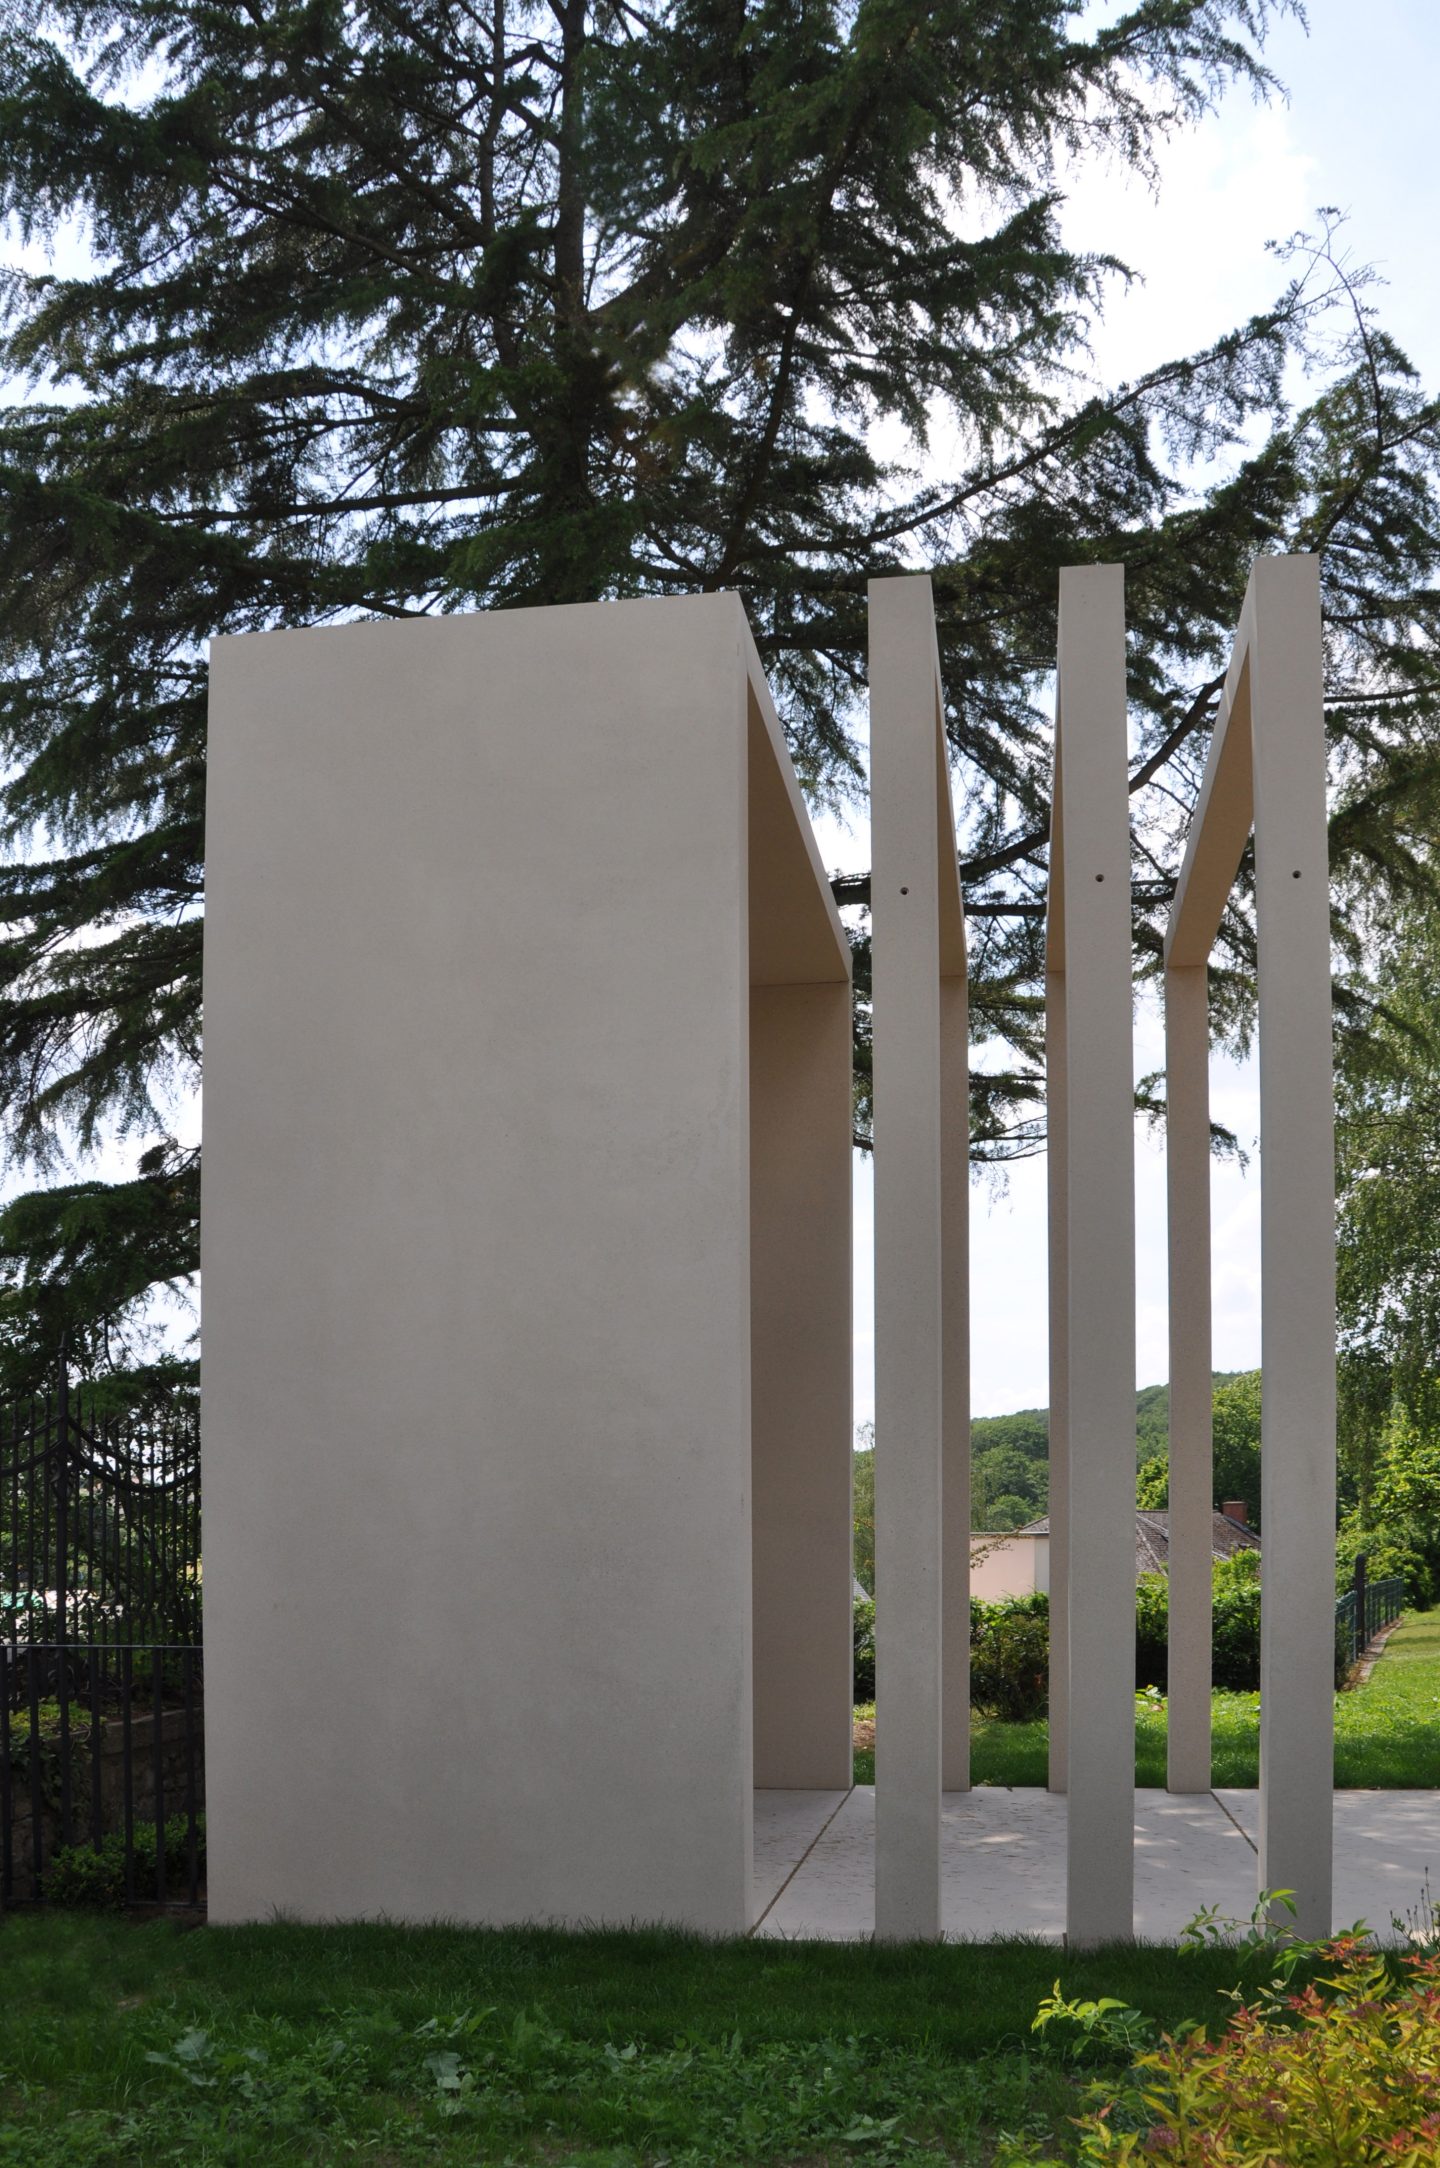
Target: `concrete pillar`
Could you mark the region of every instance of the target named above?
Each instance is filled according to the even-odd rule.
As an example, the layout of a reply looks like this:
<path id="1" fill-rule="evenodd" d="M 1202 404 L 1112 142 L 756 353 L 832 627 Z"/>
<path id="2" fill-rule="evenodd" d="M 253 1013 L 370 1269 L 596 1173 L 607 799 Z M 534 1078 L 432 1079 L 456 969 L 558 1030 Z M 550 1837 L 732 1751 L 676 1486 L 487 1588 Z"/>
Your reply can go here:
<path id="1" fill-rule="evenodd" d="M 1167 1161 L 1169 1324 L 1169 1589 L 1167 1787 L 1176 1793 L 1208 1792 L 1211 1785 L 1212 1566 L 1212 1402 L 1208 993 L 1204 965 L 1167 970 L 1165 978 L 1167 1073 Z"/>
<path id="2" fill-rule="evenodd" d="M 1255 842 L 1261 1113 L 1262 1237 L 1262 1535 L 1260 1887 L 1291 1889 L 1305 1935 L 1329 1933 L 1332 1896 L 1333 1632 L 1335 1425 L 1333 1106 L 1326 777 L 1318 559 L 1298 556 L 1257 559 L 1252 572 L 1165 943 L 1168 977 L 1203 970 L 1252 826 Z"/>
<path id="3" fill-rule="evenodd" d="M 942 1298 L 942 1790 L 962 1791 L 970 1789 L 970 1541 L 971 1507 L 969 1351 L 969 1169 L 968 990 L 963 968 L 963 930 L 959 937 L 961 970 L 945 968 L 956 961 L 951 943 L 942 939 L 942 975 L 939 988 L 941 1040 Z M 949 818 L 948 758 L 939 779 L 944 801 L 940 841 L 942 882 L 947 831 L 954 863 L 953 826 Z"/>
<path id="4" fill-rule="evenodd" d="M 1135 1469 L 1133 1090 L 1129 822 L 1122 569 L 1105 566 L 1062 570 L 1048 968 L 1064 981 L 1066 1390 L 1068 1639 L 1067 1739 L 1067 1941 L 1075 1948 L 1127 1937 L 1133 1932 Z"/>
<path id="5" fill-rule="evenodd" d="M 1068 1158 L 1066 1136 L 1065 1021 L 1065 974 L 1058 969 L 1047 972 L 1045 1031 L 1046 1059 L 1049 1403 L 1048 1424 L 1049 1616 L 1050 1638 L 1048 1752 L 1048 1789 L 1063 1794 L 1067 1786 L 1069 1604 L 1068 1323 Z M 1048 927 L 1051 950 L 1056 959 L 1064 954 L 1058 915 Z"/>
<path id="6" fill-rule="evenodd" d="M 969 1433 L 962 1379 L 953 1375 L 965 1335 L 947 1309 L 963 1290 L 965 1073 L 962 1005 L 941 981 L 964 981 L 964 938 L 930 584 L 919 576 L 869 583 L 870 628 L 875 1066 L 877 1705 L 876 1932 L 883 1939 L 937 1938 L 940 1932 L 940 1799 L 942 1780 L 958 1776 L 960 1714 L 947 1708 L 943 1654 L 956 1648 L 959 1607 L 968 1608 L 968 1479 L 960 1512 L 945 1491 Z"/>
<path id="7" fill-rule="evenodd" d="M 758 1531 L 760 1632 L 776 1638 L 776 1551 L 796 1562 L 790 1617 L 802 1645 L 766 1708 L 817 1702 L 802 1751 L 843 1782 L 849 1656 L 847 1139 L 848 951 L 738 599 L 719 594 L 223 638 L 212 649 L 208 825 L 204 1424 L 208 1813 L 211 1918 L 449 1918 L 476 1923 L 672 1920 L 734 1934 L 752 1919 L 752 1398 L 780 1540 Z M 808 1340 L 782 1376 L 772 1318 L 752 1315 L 757 1280 Z M 779 1174 L 809 1092 L 817 1135 Z M 752 1120 L 770 1189 L 752 1204 Z"/>
<path id="8" fill-rule="evenodd" d="M 1318 559 L 1260 558 L 1252 574 L 1255 608 L 1251 669 L 1261 1112 L 1262 1320 L 1262 1574 L 1260 1887 L 1294 1889 L 1301 1933 L 1315 1937 L 1330 1932 L 1332 1897 L 1334 1553 L 1336 1504 L 1333 1078 L 1326 768 Z"/>

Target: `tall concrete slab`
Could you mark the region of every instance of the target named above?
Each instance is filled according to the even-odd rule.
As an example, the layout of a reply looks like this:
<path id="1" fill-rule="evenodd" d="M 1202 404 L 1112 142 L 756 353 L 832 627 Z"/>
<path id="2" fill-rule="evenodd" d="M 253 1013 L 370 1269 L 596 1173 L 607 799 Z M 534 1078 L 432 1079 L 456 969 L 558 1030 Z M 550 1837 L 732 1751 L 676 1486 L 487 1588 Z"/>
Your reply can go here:
<path id="1" fill-rule="evenodd" d="M 1168 997 L 1198 1008 L 1205 967 L 1246 842 L 1254 836 L 1261 1120 L 1262 1482 L 1263 1556 L 1258 1887 L 1293 1891 L 1301 1933 L 1329 1934 L 1333 1876 L 1333 1577 L 1335 1510 L 1335 1289 L 1331 975 L 1322 634 L 1317 558 L 1260 557 L 1252 571 L 1171 914 L 1165 954 Z M 1171 1026 L 1172 1083 L 1198 1102 L 1204 1037 L 1195 1023 Z M 1190 1376 L 1208 1364 L 1208 1317 L 1200 1314 L 1172 1323 Z M 1178 1174 L 1192 1223 L 1209 1210 L 1196 1172 Z M 1182 1101 L 1180 1119 L 1191 1132 L 1199 1114 Z M 1196 1145 L 1176 1137 L 1193 1170 Z"/>
<path id="2" fill-rule="evenodd" d="M 1051 1104 L 1063 1092 L 1063 1117 L 1052 1135 L 1052 1300 L 1064 1303 L 1063 1327 L 1052 1327 L 1052 1402 L 1060 1416 L 1052 1431 L 1052 1469 L 1059 1469 L 1062 1536 L 1052 1524 L 1052 1605 L 1056 1603 L 1056 1551 L 1063 1550 L 1062 1765 L 1052 1762 L 1051 1785 L 1067 1791 L 1067 1944 L 1077 1948 L 1129 1937 L 1134 1929 L 1134 1717 L 1132 1664 L 1135 1582 L 1135 1311 L 1131 934 L 1123 574 L 1119 566 L 1094 566 L 1061 572 L 1055 762 L 1047 923 L 1047 994 L 1058 1009 L 1046 1042 L 1058 1073 L 1050 1081 Z"/>
<path id="3" fill-rule="evenodd" d="M 882 1940 L 938 1938 L 940 1923 L 940 1794 L 969 1784 L 968 1047 L 965 939 L 930 581 L 919 575 L 869 582 L 875 1153 L 877 1711 L 875 1927 Z"/>
<path id="4" fill-rule="evenodd" d="M 212 655 L 204 1212 L 207 1773 L 211 1917 L 667 1920 L 735 1932 L 751 1920 L 751 1796 L 757 1761 L 837 1784 L 848 1767 L 849 1458 L 848 1337 L 848 956 L 738 601 L 718 596 L 275 633 L 217 641 Z M 752 1196 L 813 1091 L 820 1135 L 794 1175 Z M 800 1339 L 782 1367 L 768 1307 L 757 1325 L 751 1300 L 785 1280 Z M 788 1671 L 752 1689 L 752 1648 L 777 1644 L 782 1619 L 797 1644 Z"/>

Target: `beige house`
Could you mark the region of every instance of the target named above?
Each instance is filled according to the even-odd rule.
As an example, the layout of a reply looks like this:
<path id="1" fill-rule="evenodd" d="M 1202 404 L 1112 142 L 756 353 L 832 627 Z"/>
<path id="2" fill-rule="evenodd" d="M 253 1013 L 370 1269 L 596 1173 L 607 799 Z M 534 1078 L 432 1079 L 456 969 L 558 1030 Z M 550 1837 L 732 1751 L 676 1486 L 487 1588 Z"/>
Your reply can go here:
<path id="1" fill-rule="evenodd" d="M 974 1532 L 971 1538 L 971 1593 L 988 1602 L 1050 1589 L 1050 1527 L 1047 1515 L 1016 1531 Z M 1136 1574 L 1168 1571 L 1170 1546 L 1169 1512 L 1165 1509 L 1136 1509 Z M 1246 1524 L 1244 1501 L 1229 1501 L 1212 1515 L 1212 1559 L 1223 1559 L 1243 1550 L 1261 1550 L 1260 1537 Z"/>
<path id="2" fill-rule="evenodd" d="M 1050 1540 L 1048 1522 L 1040 1522 L 1023 1529 L 1011 1531 L 974 1531 L 970 1538 L 970 1587 L 972 1596 L 988 1602 L 1050 1590 L 1049 1558 Z"/>

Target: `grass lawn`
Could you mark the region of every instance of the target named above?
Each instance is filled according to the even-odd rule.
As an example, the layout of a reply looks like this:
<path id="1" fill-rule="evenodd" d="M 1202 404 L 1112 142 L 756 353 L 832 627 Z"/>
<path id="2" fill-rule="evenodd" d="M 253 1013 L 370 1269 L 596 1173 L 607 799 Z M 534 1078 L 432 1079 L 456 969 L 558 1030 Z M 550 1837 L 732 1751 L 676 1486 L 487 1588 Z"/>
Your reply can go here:
<path id="1" fill-rule="evenodd" d="M 1398 1788 L 1440 1786 L 1440 1611 L 1405 1614 L 1365 1684 L 1336 1695 L 1335 1783 L 1342 1788 Z M 992 1721 L 972 1715 L 972 1764 L 975 1783 L 1009 1786 L 1042 1786 L 1046 1783 L 1048 1726 L 1044 1720 L 1018 1724 Z M 1213 1696 L 1212 1782 L 1218 1787 L 1254 1787 L 1258 1782 L 1259 1695 L 1217 1691 Z M 1162 1703 L 1153 1708 L 1136 1708 L 1136 1783 L 1142 1787 L 1165 1786 L 1166 1717 Z M 856 1781 L 873 1782 L 874 1754 L 856 1754 Z"/>
<path id="2" fill-rule="evenodd" d="M 596 1934 L 295 1927 L 200 1929 L 71 1915 L 14 1914 L 0 1923 L 0 2161 L 10 2168 L 323 2163 L 541 2164 L 549 2168 L 706 2168 L 706 2164 L 990 2163 L 1001 2132 L 1067 2151 L 1075 2082 L 1054 2053 L 1036 2052 L 1029 2021 L 1059 1972 L 1071 1996 L 1118 1995 L 1168 2027 L 1189 2016 L 1223 2025 L 1239 1956 L 1138 1947 L 1069 1958 L 1038 1944 L 896 1948 L 705 1941 L 672 1933 Z"/>

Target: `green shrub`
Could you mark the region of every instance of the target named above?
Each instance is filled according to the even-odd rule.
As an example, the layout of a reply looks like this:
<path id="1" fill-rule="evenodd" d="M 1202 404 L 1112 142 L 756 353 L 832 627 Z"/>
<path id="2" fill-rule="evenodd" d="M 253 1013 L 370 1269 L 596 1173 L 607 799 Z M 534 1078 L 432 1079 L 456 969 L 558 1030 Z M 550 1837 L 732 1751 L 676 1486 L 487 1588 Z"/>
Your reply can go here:
<path id="1" fill-rule="evenodd" d="M 1253 1551 L 1242 1551 L 1227 1559 L 1216 1561 L 1213 1568 L 1213 1637 L 1212 1680 L 1215 1687 L 1241 1692 L 1258 1690 L 1260 1677 L 1260 1630 L 1261 1576 L 1260 1555 Z"/>
<path id="2" fill-rule="evenodd" d="M 1261 2168 L 1284 2161 L 1288 2168 L 1369 2168 L 1383 2160 L 1407 2168 L 1434 2163 L 1440 2151 L 1440 1969 L 1434 1962 L 1393 1962 L 1347 1938 L 1333 1945 L 1325 1975 L 1296 1994 L 1276 1988 L 1239 2009 L 1219 2039 L 1209 2040 L 1203 2028 L 1183 2032 L 1140 2057 L 1118 2099 L 1097 2088 L 1094 2108 L 1079 2123 L 1082 2162 L 1139 2163 L 1162 2159 L 1181 2168 Z"/>
<path id="3" fill-rule="evenodd" d="M 44 1866 L 44 1892 L 48 1901 L 60 1907 L 106 1911 L 123 1910 L 126 1904 L 124 1838 L 120 1832 L 104 1836 L 98 1850 L 91 1846 L 58 1847 Z M 156 1826 L 152 1823 L 139 1823 L 133 1831 L 133 1899 L 152 1903 L 158 1896 Z M 186 1816 L 176 1815 L 165 1822 L 166 1890 L 173 1896 L 188 1883 L 188 1824 Z M 206 1869 L 205 1820 L 203 1814 L 196 1817 L 198 1874 L 203 1883 Z"/>
<path id="4" fill-rule="evenodd" d="M 1212 1564 L 1213 1685 L 1242 1693 L 1258 1690 L 1260 1635 L 1260 1553 L 1246 1550 Z M 1137 1587 L 1136 1628 L 1136 1685 L 1166 1689 L 1168 1666 L 1168 1577 L 1161 1572 L 1141 1576 Z"/>
<path id="5" fill-rule="evenodd" d="M 1048 1596 L 1044 1592 L 989 1603 L 971 1600 L 971 1704 L 986 1716 L 1022 1722 L 1045 1714 L 1048 1706 L 1049 1618 Z M 875 1699 L 875 1603 L 857 1600 L 853 1608 L 854 1697 L 858 1704 Z"/>
<path id="6" fill-rule="evenodd" d="M 1045 1592 L 988 1602 L 971 1599 L 971 1705 L 983 1715 L 1004 1721 L 1029 1722 L 1048 1713 L 1049 1599 Z M 1216 1687 L 1239 1692 L 1256 1692 L 1259 1682 L 1260 1604 L 1260 1554 L 1248 1550 L 1213 1564 L 1213 1679 Z M 1137 1689 L 1166 1689 L 1168 1660 L 1168 1581 L 1164 1573 L 1141 1576 L 1137 1589 L 1135 1655 Z M 855 1604 L 855 1700 L 868 1701 L 874 1697 L 874 1604 Z"/>
<path id="7" fill-rule="evenodd" d="M 1353 1587 L 1355 1561 L 1360 1554 L 1366 1555 L 1368 1576 L 1373 1581 L 1397 1577 L 1405 1582 L 1406 1603 L 1415 1608 L 1429 1609 L 1435 1598 L 1435 1583 L 1430 1561 L 1418 1538 L 1419 1532 L 1404 1524 L 1366 1529 L 1348 1519 L 1337 1536 L 1337 1595 Z"/>
<path id="8" fill-rule="evenodd" d="M 1165 1510 L 1168 1506 L 1169 1469 L 1168 1458 L 1162 1454 L 1152 1456 L 1142 1462 L 1137 1472 L 1136 1503 L 1138 1508 Z"/>
<path id="9" fill-rule="evenodd" d="M 1168 1580 L 1166 1574 L 1156 1572 L 1140 1575 L 1137 1585 L 1136 1606 L 1136 1687 L 1142 1689 L 1153 1687 L 1166 1691 L 1168 1676 Z"/>
<path id="10" fill-rule="evenodd" d="M 872 1702 L 875 1697 L 875 1605 L 873 1600 L 857 1600 L 853 1606 L 854 1700 L 857 1704 Z"/>
<path id="11" fill-rule="evenodd" d="M 984 1715 L 1006 1721 L 1024 1722 L 1046 1715 L 1048 1708 L 1049 1660 L 1049 1598 L 1044 1592 L 987 1603 L 971 1600 L 971 1705 Z"/>

